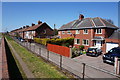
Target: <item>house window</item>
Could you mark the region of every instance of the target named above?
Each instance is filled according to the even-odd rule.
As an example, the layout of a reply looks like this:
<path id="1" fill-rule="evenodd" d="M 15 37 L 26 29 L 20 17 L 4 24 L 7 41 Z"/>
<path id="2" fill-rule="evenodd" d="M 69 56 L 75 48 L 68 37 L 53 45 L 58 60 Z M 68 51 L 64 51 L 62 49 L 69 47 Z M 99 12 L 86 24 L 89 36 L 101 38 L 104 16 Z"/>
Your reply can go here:
<path id="1" fill-rule="evenodd" d="M 96 34 L 102 34 L 102 29 L 96 29 Z"/>
<path id="2" fill-rule="evenodd" d="M 80 39 L 75 39 L 75 44 L 80 44 Z"/>
<path id="3" fill-rule="evenodd" d="M 79 34 L 81 32 L 78 30 L 76 30 L 76 34 Z"/>
<path id="4" fill-rule="evenodd" d="M 62 31 L 62 34 L 65 34 L 65 31 Z"/>
<path id="5" fill-rule="evenodd" d="M 68 29 L 67 34 L 71 34 L 71 31 L 69 30 Z"/>
<path id="6" fill-rule="evenodd" d="M 89 40 L 87 39 L 83 39 L 83 45 L 87 45 L 88 47 L 89 43 Z"/>
<path id="7" fill-rule="evenodd" d="M 60 32 L 57 33 L 60 34 Z"/>
<path id="8" fill-rule="evenodd" d="M 46 34 L 46 30 L 44 30 L 44 34 Z"/>
<path id="9" fill-rule="evenodd" d="M 84 34 L 88 34 L 88 29 L 84 29 Z"/>

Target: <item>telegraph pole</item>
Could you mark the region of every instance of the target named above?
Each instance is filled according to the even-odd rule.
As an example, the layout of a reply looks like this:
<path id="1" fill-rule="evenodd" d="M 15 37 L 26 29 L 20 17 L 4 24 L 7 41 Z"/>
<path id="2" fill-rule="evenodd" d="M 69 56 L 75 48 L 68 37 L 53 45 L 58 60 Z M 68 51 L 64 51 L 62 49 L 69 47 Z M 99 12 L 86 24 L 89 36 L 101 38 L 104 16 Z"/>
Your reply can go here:
<path id="1" fill-rule="evenodd" d="M 55 35 L 55 28 L 56 24 L 54 24 L 54 37 Z"/>

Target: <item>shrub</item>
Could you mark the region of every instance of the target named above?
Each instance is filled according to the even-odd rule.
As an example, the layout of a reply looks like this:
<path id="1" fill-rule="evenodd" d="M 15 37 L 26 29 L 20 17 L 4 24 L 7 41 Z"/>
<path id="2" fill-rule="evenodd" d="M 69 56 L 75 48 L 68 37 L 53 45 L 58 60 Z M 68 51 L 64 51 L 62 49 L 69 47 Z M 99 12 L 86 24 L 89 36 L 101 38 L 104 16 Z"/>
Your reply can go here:
<path id="1" fill-rule="evenodd" d="M 44 38 L 46 39 L 34 38 L 34 40 L 37 44 L 38 43 L 45 45 L 48 43 L 57 45 L 69 47 L 71 44 L 72 46 L 74 42 L 74 38 L 70 38 L 58 39 L 56 38 L 52 39 L 48 39 Z"/>
<path id="2" fill-rule="evenodd" d="M 85 49 L 84 48 L 84 45 L 80 45 L 79 48 L 81 50 Z"/>

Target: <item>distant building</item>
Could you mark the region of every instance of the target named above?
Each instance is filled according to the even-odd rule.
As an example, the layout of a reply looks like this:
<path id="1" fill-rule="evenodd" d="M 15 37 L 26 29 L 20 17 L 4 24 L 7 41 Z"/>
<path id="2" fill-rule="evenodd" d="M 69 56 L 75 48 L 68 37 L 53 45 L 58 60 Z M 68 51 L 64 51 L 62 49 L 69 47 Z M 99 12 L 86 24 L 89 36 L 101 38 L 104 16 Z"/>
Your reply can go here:
<path id="1" fill-rule="evenodd" d="M 16 33 L 20 35 L 21 38 L 26 39 L 33 39 L 34 37 L 41 38 L 49 38 L 54 35 L 54 32 L 52 28 L 47 24 L 45 22 L 43 23 L 40 21 L 39 20 L 37 25 L 33 24 L 30 26 L 25 26 L 27 27 L 24 26 L 23 28 L 14 30 L 10 32 L 10 35 L 15 36 L 16 34 Z"/>

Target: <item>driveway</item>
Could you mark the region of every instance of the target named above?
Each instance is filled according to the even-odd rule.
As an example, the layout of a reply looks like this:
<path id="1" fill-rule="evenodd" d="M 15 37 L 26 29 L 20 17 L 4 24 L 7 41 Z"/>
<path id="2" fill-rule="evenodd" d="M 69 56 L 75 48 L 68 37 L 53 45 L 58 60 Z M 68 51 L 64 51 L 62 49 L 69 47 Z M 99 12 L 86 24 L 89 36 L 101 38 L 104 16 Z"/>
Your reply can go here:
<path id="1" fill-rule="evenodd" d="M 86 56 L 86 54 L 84 54 L 78 57 L 72 59 L 78 62 L 81 62 L 86 63 L 97 68 L 103 69 L 111 72 L 114 73 L 114 66 L 109 64 L 103 63 L 102 59 L 102 55 L 101 55 L 97 57 Z"/>

